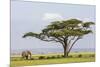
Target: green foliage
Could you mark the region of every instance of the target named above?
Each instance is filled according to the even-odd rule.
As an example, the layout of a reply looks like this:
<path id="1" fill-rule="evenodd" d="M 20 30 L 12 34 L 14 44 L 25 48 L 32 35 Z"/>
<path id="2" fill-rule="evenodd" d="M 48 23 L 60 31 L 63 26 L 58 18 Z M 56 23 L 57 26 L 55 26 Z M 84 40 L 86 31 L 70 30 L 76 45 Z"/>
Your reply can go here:
<path id="1" fill-rule="evenodd" d="M 55 56 L 51 56 L 51 59 L 55 59 L 57 57 Z"/>
<path id="2" fill-rule="evenodd" d="M 38 34 L 31 32 L 26 33 L 23 37 L 24 38 L 28 36 L 35 37 L 39 36 L 38 35 Z"/>
<path id="3" fill-rule="evenodd" d="M 79 53 L 78 58 L 81 58 L 82 56 L 82 54 L 80 54 Z"/>
<path id="4" fill-rule="evenodd" d="M 59 55 L 57 55 L 57 58 L 61 58 L 61 56 Z"/>
<path id="5" fill-rule="evenodd" d="M 92 54 L 88 57 L 95 57 L 95 54 Z"/>
<path id="6" fill-rule="evenodd" d="M 47 59 L 51 59 L 52 58 L 48 56 Z"/>
<path id="7" fill-rule="evenodd" d="M 64 55 L 61 55 L 61 57 L 64 57 Z"/>
<path id="8" fill-rule="evenodd" d="M 46 60 L 47 59 L 54 59 L 58 57 L 54 56 L 47 56 Z"/>
<path id="9" fill-rule="evenodd" d="M 85 22 L 85 23 L 77 19 L 68 19 L 70 20 L 56 21 L 53 22 L 44 29 L 42 31 L 40 34 L 35 33 L 31 32 L 27 33 L 22 37 L 25 37 L 30 36 L 38 38 L 42 40 L 45 39 L 46 35 L 49 39 L 49 37 L 56 37 L 69 36 L 82 36 L 88 34 L 92 32 L 91 30 L 85 28 L 89 28 L 91 24 L 92 25 L 95 23 L 91 22 Z M 81 24 L 81 27 L 78 25 Z M 44 39 L 43 37 L 44 35 Z"/>
<path id="10" fill-rule="evenodd" d="M 89 28 L 91 24 L 92 25 L 95 23 L 91 22 L 85 22 L 87 23 L 83 23 L 83 27 Z"/>
<path id="11" fill-rule="evenodd" d="M 45 59 L 45 56 L 40 56 L 39 59 Z"/>
<path id="12" fill-rule="evenodd" d="M 33 58 L 29 59 L 32 60 L 36 60 Z"/>

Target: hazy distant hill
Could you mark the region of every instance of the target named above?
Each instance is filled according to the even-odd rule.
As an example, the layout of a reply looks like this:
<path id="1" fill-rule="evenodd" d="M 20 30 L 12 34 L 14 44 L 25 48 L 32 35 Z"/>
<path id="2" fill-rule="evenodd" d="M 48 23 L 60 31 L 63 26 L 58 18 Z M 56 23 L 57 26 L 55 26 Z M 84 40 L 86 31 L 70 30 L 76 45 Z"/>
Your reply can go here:
<path id="1" fill-rule="evenodd" d="M 36 49 L 21 49 L 15 50 L 11 50 L 11 55 L 18 54 L 19 54 L 23 51 L 25 50 L 29 50 L 33 53 L 31 54 L 42 54 L 55 53 L 62 53 L 63 51 L 63 49 L 59 48 L 40 48 Z M 95 52 L 95 48 L 90 48 L 86 49 L 88 48 L 81 49 L 77 48 L 79 49 L 72 49 L 71 52 Z"/>

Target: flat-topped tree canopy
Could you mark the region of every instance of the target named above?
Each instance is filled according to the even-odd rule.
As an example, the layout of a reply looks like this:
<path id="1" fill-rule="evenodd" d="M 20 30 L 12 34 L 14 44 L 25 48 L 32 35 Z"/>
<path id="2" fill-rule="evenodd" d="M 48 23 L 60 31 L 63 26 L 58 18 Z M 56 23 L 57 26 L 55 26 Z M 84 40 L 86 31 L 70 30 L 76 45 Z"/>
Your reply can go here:
<path id="1" fill-rule="evenodd" d="M 62 44 L 64 49 L 64 57 L 66 57 L 70 51 L 72 47 L 76 42 L 77 41 L 83 37 L 83 36 L 87 34 L 92 33 L 92 30 L 90 28 L 91 25 L 94 25 L 94 22 L 84 22 L 80 20 L 76 19 L 71 19 L 67 20 L 64 20 L 51 22 L 51 24 L 49 25 L 40 32 L 42 33 L 37 33 L 29 32 L 27 33 L 23 36 L 24 38 L 30 36 L 35 37 L 39 39 L 45 41 L 49 41 L 47 42 L 52 41 L 58 42 Z M 72 46 L 69 46 L 70 45 Z"/>
<path id="2" fill-rule="evenodd" d="M 92 25 L 95 23 L 91 22 L 83 22 L 77 19 L 68 19 L 70 20 L 56 21 L 52 22 L 50 26 L 49 24 L 45 29 L 43 29 L 41 33 L 37 34 L 37 33 L 30 32 L 25 34 L 23 37 L 31 36 L 35 37 L 39 37 L 45 34 L 45 35 L 49 37 L 52 36 L 56 37 L 57 35 L 57 37 L 64 36 L 83 36 L 84 35 L 93 32 L 90 30 L 85 28 L 89 28 L 91 24 Z"/>

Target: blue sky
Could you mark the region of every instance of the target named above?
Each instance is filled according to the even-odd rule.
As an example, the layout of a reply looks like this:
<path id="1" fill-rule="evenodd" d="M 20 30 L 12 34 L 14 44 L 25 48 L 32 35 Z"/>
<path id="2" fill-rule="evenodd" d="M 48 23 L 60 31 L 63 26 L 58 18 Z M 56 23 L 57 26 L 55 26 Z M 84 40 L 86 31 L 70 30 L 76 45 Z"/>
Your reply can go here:
<path id="1" fill-rule="evenodd" d="M 91 5 L 81 5 L 65 4 L 48 3 L 36 2 L 32 2 L 16 1 L 12 1 L 11 4 L 11 47 L 12 51 L 14 49 L 24 49 L 41 48 L 62 48 L 62 47 L 59 43 L 49 42 L 40 41 L 39 39 L 33 38 L 23 38 L 21 37 L 25 34 L 23 33 L 30 32 L 35 32 L 39 33 L 44 28 L 53 21 L 67 19 L 65 20 L 72 18 L 76 18 L 81 20 L 85 22 L 86 21 L 91 21 L 95 22 L 95 6 L 93 5 L 89 6 Z M 77 42 L 73 48 L 94 48 L 95 46 L 95 33 L 91 34 L 87 35 L 83 38 L 83 39 Z M 93 25 L 92 30 L 95 32 L 95 28 Z"/>

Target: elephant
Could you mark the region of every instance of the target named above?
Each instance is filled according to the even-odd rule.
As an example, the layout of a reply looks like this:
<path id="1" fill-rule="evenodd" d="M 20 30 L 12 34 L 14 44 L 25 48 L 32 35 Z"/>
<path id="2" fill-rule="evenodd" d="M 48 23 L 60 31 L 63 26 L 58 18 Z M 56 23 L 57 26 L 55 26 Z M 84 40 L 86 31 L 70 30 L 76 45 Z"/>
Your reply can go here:
<path id="1" fill-rule="evenodd" d="M 21 55 L 22 55 L 22 58 L 27 59 L 25 60 L 31 59 L 31 55 L 32 55 L 30 51 L 28 50 L 24 51 L 23 51 Z"/>

